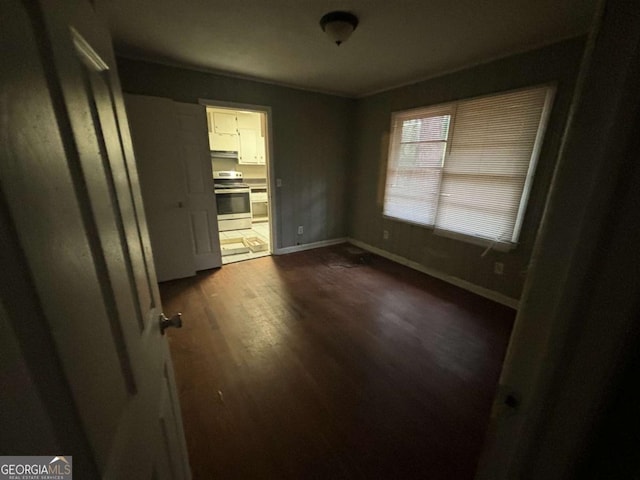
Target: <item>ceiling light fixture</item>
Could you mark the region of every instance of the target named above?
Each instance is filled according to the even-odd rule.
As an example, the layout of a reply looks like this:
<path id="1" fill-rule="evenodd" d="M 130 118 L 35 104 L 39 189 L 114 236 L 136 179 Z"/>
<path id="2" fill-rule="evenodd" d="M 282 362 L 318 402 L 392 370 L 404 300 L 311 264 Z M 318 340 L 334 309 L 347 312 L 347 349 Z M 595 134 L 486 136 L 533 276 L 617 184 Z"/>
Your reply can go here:
<path id="1" fill-rule="evenodd" d="M 354 15 L 352 13 L 340 11 L 334 11 L 324 15 L 320 21 L 320 25 L 323 31 L 339 46 L 349 38 L 358 25 L 358 18 Z"/>

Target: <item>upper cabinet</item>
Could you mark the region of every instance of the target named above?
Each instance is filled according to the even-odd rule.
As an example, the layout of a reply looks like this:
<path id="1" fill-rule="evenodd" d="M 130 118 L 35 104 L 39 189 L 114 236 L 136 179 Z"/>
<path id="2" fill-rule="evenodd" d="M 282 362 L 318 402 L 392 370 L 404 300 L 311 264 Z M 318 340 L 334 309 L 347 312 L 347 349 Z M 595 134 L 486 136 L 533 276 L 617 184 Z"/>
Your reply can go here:
<path id="1" fill-rule="evenodd" d="M 220 112 L 208 110 L 207 115 L 209 135 L 209 142 L 210 150 L 223 151 L 239 151 L 239 139 L 236 115 L 234 111 L 224 112 Z"/>
<path id="2" fill-rule="evenodd" d="M 254 129 L 240 128 L 239 131 L 240 148 L 238 154 L 238 164 L 258 164 L 257 139 L 256 131 Z"/>
<path id="3" fill-rule="evenodd" d="M 257 163 L 262 165 L 266 164 L 266 146 L 265 137 L 258 135 L 256 138 L 256 143 L 257 143 L 256 147 L 257 153 Z"/>
<path id="4" fill-rule="evenodd" d="M 266 156 L 265 130 L 264 127 L 263 114 L 251 112 L 237 112 L 236 116 L 240 141 L 240 147 L 238 161 L 239 164 L 265 165 Z"/>
<path id="5" fill-rule="evenodd" d="M 266 161 L 266 149 L 264 115 L 260 113 L 228 110 L 218 110 L 208 107 L 207 112 L 208 117 L 210 149 L 218 151 L 238 151 L 238 164 L 264 165 Z"/>
<path id="6" fill-rule="evenodd" d="M 211 122 L 213 126 L 213 133 L 220 134 L 237 135 L 238 124 L 235 112 L 224 113 L 223 112 L 211 112 L 210 116 L 214 120 Z"/>

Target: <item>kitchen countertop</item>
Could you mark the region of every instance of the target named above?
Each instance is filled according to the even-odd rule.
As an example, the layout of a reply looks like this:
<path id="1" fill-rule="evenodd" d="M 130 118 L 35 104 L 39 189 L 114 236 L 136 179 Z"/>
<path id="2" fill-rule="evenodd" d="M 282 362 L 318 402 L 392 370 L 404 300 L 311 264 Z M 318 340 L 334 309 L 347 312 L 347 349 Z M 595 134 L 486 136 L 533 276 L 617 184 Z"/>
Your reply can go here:
<path id="1" fill-rule="evenodd" d="M 251 188 L 254 189 L 263 189 L 267 188 L 267 180 L 264 178 L 246 178 L 242 180 Z"/>

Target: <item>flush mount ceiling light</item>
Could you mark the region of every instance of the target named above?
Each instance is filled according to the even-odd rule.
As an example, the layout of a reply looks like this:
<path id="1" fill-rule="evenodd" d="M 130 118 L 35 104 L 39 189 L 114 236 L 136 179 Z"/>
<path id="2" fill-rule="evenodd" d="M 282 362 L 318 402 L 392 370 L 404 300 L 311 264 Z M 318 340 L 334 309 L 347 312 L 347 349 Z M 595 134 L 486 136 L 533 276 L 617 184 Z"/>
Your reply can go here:
<path id="1" fill-rule="evenodd" d="M 324 15 L 320 21 L 320 25 L 323 31 L 339 46 L 348 39 L 358 25 L 358 18 L 354 15 L 348 12 L 338 11 L 334 11 Z"/>

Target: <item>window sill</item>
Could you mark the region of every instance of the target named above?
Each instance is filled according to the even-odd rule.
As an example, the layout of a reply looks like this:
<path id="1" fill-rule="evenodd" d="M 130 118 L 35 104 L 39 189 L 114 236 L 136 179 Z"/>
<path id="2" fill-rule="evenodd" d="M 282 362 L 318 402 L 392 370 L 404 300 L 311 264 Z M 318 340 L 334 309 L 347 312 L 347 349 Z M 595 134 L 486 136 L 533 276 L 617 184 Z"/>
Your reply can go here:
<path id="1" fill-rule="evenodd" d="M 513 250 L 517 247 L 517 243 L 492 240 L 484 238 L 472 236 L 455 232 L 433 228 L 434 234 L 448 238 L 450 238 L 480 246 L 487 247 L 487 250 L 493 250 L 501 252 L 509 252 Z"/>
<path id="2" fill-rule="evenodd" d="M 384 219 L 390 220 L 427 229 L 431 231 L 436 235 L 484 247 L 488 250 L 493 250 L 501 252 L 509 252 L 514 250 L 519 245 L 513 242 L 497 241 L 485 238 L 473 236 L 456 232 L 436 228 L 432 225 L 428 225 L 382 214 Z"/>

